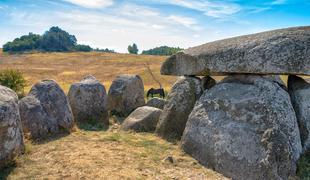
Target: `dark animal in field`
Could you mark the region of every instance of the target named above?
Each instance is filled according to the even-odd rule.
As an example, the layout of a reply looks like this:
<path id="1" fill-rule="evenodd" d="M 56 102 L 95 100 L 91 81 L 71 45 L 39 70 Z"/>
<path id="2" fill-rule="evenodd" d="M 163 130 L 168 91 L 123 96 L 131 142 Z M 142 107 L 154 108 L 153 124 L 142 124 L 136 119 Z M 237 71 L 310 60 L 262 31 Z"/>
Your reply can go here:
<path id="1" fill-rule="evenodd" d="M 165 98 L 165 93 L 163 88 L 157 89 L 152 88 L 148 90 L 147 93 L 147 97 L 148 99 L 150 95 L 153 99 L 154 95 L 158 94 L 160 97 Z"/>

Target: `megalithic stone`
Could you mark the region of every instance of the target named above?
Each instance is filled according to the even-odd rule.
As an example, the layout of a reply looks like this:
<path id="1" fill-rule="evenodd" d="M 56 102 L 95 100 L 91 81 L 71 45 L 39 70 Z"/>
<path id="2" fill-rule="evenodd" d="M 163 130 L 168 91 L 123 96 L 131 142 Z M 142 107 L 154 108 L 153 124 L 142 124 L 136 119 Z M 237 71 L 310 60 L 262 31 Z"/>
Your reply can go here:
<path id="1" fill-rule="evenodd" d="M 226 39 L 208 43 L 182 51 L 168 58 L 162 65 L 161 70 L 161 74 L 166 75 L 227 75 L 236 73 L 259 74 L 279 74 L 302 75 L 310 75 L 310 26 L 304 27 L 296 27 L 265 32 Z"/>

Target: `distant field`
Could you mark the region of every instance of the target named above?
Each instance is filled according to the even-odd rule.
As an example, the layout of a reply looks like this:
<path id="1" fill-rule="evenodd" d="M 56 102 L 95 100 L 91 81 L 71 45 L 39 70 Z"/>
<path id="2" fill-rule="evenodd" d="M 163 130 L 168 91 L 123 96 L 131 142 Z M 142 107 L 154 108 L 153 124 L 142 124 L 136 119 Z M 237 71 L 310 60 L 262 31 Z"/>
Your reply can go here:
<path id="1" fill-rule="evenodd" d="M 151 87 L 158 88 L 159 86 L 153 79 L 146 69 L 145 64 L 149 64 L 152 71 L 165 88 L 165 89 L 169 90 L 176 79 L 176 77 L 172 77 L 160 75 L 160 69 L 161 63 L 167 58 L 163 56 L 149 56 L 139 55 L 119 54 L 95 52 L 90 52 L 84 53 L 80 52 L 76 53 L 36 53 L 32 54 L 10 55 L 5 54 L 0 51 L 0 70 L 7 69 L 18 69 L 23 72 L 28 82 L 27 92 L 33 84 L 43 79 L 54 79 L 60 84 L 65 91 L 67 91 L 72 83 L 80 81 L 82 77 L 90 74 L 93 75 L 103 83 L 106 87 L 108 89 L 116 76 L 120 74 L 139 74 L 142 78 L 145 86 L 145 90 Z"/>

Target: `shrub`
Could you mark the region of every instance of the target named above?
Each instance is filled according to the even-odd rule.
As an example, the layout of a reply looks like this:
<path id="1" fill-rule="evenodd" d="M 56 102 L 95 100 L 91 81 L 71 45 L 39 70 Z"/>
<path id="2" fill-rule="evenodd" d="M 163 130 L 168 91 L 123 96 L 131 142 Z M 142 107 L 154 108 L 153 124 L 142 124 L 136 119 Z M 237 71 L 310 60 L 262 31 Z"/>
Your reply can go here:
<path id="1" fill-rule="evenodd" d="M 24 88 L 26 85 L 26 81 L 23 75 L 20 71 L 16 70 L 15 70 L 9 69 L 11 70 L 5 70 L 1 72 L 0 73 L 0 85 L 6 86 L 7 87 L 13 90 L 20 96 L 22 96 L 24 92 Z"/>
<path id="2" fill-rule="evenodd" d="M 85 45 L 79 44 L 77 45 L 76 45 L 74 49 L 75 49 L 75 51 L 85 52 L 89 52 L 93 50 L 92 49 L 89 45 Z"/>

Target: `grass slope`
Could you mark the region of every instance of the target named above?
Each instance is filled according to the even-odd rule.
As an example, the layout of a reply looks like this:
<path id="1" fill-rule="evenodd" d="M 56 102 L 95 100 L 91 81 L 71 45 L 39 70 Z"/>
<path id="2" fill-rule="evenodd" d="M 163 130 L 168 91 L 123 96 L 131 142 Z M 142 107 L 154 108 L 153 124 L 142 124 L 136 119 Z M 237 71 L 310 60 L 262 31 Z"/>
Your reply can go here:
<path id="1" fill-rule="evenodd" d="M 160 69 L 161 63 L 167 58 L 164 56 L 130 55 L 126 54 L 104 53 L 98 52 L 76 52 L 72 53 L 43 53 L 23 54 L 11 55 L 0 53 L 0 70 L 7 69 L 18 69 L 23 72 L 28 82 L 28 86 L 26 90 L 29 90 L 33 84 L 43 79 L 55 79 L 61 86 L 67 92 L 71 84 L 75 82 L 79 82 L 83 76 L 91 74 L 101 81 L 106 87 L 108 89 L 115 77 L 120 74 L 139 74 L 142 78 L 145 85 L 145 90 L 151 87 L 158 88 L 159 86 L 153 79 L 146 69 L 145 64 L 148 64 L 155 75 L 166 89 L 169 90 L 172 85 L 175 81 L 176 77 L 160 75 Z"/>
<path id="2" fill-rule="evenodd" d="M 159 138 L 152 134 L 143 133 L 139 134 L 119 132 L 115 126 L 106 131 L 88 131 L 78 130 L 70 135 L 53 139 L 37 144 L 26 143 L 27 147 L 27 153 L 16 160 L 15 166 L 5 169 L 0 175 L 0 179 L 40 179 L 44 178 L 49 179 L 211 179 L 226 179 L 222 175 L 203 167 L 190 157 L 179 150 L 178 146 L 169 143 Z M 164 160 L 168 156 L 172 156 L 175 160 L 174 164 Z"/>

